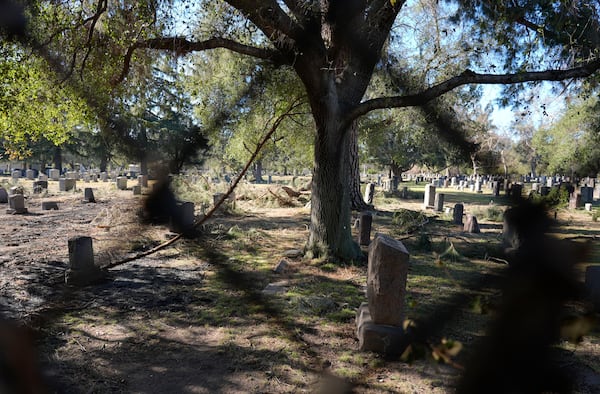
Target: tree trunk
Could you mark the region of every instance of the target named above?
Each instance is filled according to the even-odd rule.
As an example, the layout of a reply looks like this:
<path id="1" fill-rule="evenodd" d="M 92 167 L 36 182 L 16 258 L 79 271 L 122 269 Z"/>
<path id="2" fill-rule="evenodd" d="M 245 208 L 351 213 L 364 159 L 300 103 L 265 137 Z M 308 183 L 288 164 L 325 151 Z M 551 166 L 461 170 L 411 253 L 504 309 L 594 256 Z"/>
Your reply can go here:
<path id="1" fill-rule="evenodd" d="M 53 165 L 55 169 L 59 169 L 62 174 L 62 150 L 60 146 L 56 146 L 54 150 L 53 159 Z"/>
<path id="2" fill-rule="evenodd" d="M 361 252 L 359 246 L 352 238 L 350 220 L 351 213 L 349 180 L 350 168 L 347 162 L 352 135 L 349 129 L 345 134 L 339 127 L 339 121 L 337 116 L 330 114 L 324 114 L 320 117 L 314 116 L 317 127 L 315 146 L 315 159 L 312 182 L 311 207 L 311 221 L 306 253 L 309 258 L 320 257 L 350 260 L 358 258 Z"/>
<path id="3" fill-rule="evenodd" d="M 348 132 L 350 138 L 348 154 L 348 162 L 350 174 L 349 175 L 349 181 L 351 210 L 361 211 L 373 208 L 365 202 L 361 193 L 360 184 L 360 169 L 358 149 L 358 130 L 357 123 L 353 122 Z"/>
<path id="4" fill-rule="evenodd" d="M 263 183 L 264 181 L 262 177 L 263 170 L 262 161 L 260 160 L 256 160 L 254 166 L 254 174 L 255 182 L 258 183 Z"/>

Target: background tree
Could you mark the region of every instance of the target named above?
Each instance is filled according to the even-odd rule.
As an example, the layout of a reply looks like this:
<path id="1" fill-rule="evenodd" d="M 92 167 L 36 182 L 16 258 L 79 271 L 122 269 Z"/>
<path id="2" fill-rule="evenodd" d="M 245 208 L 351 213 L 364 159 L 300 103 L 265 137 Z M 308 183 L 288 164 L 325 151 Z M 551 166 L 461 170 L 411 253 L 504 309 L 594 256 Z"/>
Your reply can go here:
<path id="1" fill-rule="evenodd" d="M 518 4 L 470 0 L 440 2 L 438 6 L 456 10 L 456 19 L 463 18 L 462 28 L 472 29 L 462 45 L 469 56 L 470 67 L 448 75 L 431 73 L 424 90 L 401 92 L 396 96 L 363 100 L 375 67 L 380 59 L 394 25 L 414 16 L 409 13 L 400 13 L 408 2 L 395 0 L 347 1 L 336 0 L 316 1 L 286 0 L 282 2 L 234 0 L 200 3 L 209 10 L 219 9 L 218 13 L 197 12 L 193 14 L 200 27 L 192 34 L 178 35 L 177 27 L 182 19 L 173 13 L 184 8 L 170 6 L 169 2 L 154 1 L 109 3 L 99 0 L 94 11 L 89 11 L 87 3 L 45 3 L 33 13 L 47 23 L 33 23 L 45 39 L 53 38 L 48 47 L 55 52 L 71 54 L 75 60 L 73 70 L 90 70 L 90 59 L 103 60 L 95 48 L 124 53 L 123 70 L 118 80 L 134 78 L 136 74 L 132 67 L 141 64 L 149 52 L 142 49 L 171 51 L 181 54 L 221 47 L 282 66 L 290 67 L 302 82 L 313 117 L 316 131 L 310 230 L 307 251 L 313 255 L 329 255 L 341 258 L 354 258 L 360 253 L 351 236 L 348 162 L 351 139 L 350 127 L 356 119 L 376 109 L 422 105 L 460 86 L 485 83 L 520 84 L 530 81 L 555 80 L 589 77 L 600 67 L 600 61 L 594 57 L 598 32 L 596 8 L 585 1 L 554 6 L 550 1 L 526 1 Z M 495 71 L 505 73 L 489 74 L 492 60 L 485 49 L 495 49 L 505 63 Z M 67 21 L 60 35 L 48 35 L 58 24 L 50 23 L 56 15 Z M 538 6 L 548 11 L 540 14 Z M 410 36 L 399 37 L 410 42 Z"/>

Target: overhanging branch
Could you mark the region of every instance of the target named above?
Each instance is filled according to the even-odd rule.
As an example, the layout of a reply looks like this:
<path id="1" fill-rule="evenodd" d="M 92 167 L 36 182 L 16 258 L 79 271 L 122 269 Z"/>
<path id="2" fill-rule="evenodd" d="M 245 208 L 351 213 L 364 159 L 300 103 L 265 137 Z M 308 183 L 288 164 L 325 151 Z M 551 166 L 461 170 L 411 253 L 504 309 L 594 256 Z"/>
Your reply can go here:
<path id="1" fill-rule="evenodd" d="M 213 38 L 203 41 L 190 41 L 183 37 L 160 37 L 136 42 L 128 48 L 124 60 L 123 68 L 120 75 L 112 83 L 117 84 L 124 80 L 128 73 L 131 65 L 131 59 L 135 50 L 140 49 L 166 50 L 175 52 L 179 54 L 183 54 L 219 48 L 227 49 L 242 54 L 261 59 L 269 60 L 275 63 L 284 63 L 284 59 L 281 53 L 275 50 L 260 48 L 242 44 L 232 40 L 221 38 Z"/>
<path id="2" fill-rule="evenodd" d="M 460 86 L 471 84 L 514 84 L 539 81 L 556 81 L 589 77 L 600 69 L 600 58 L 583 66 L 565 70 L 550 70 L 535 72 L 529 72 L 513 74 L 478 74 L 468 69 L 459 75 L 416 94 L 403 96 L 384 97 L 368 100 L 360 104 L 347 114 L 346 118 L 343 123 L 344 129 L 355 119 L 372 111 L 377 109 L 409 107 L 422 105 Z"/>

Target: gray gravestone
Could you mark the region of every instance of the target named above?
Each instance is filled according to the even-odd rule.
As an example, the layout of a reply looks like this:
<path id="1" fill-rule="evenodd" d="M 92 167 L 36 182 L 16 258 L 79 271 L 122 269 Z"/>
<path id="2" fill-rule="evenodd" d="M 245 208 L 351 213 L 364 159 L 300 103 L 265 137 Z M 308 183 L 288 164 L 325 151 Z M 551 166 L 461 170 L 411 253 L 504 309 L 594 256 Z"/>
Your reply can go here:
<path id="1" fill-rule="evenodd" d="M 43 203 L 42 201 L 41 208 L 43 210 L 57 210 L 59 209 L 58 204 L 56 201 L 44 201 Z"/>
<path id="2" fill-rule="evenodd" d="M 464 205 L 459 203 L 455 204 L 453 212 L 453 224 L 457 224 L 462 225 L 463 221 Z"/>
<path id="3" fill-rule="evenodd" d="M 59 181 L 59 191 L 63 191 L 64 192 L 68 191 L 73 190 L 76 188 L 76 180 L 72 178 L 61 178 L 57 181 Z"/>
<path id="4" fill-rule="evenodd" d="M 27 209 L 25 208 L 24 199 L 24 195 L 22 194 L 14 194 L 8 196 L 8 199 L 9 207 L 6 213 L 21 214 L 27 213 Z"/>
<path id="5" fill-rule="evenodd" d="M 574 209 L 581 208 L 583 205 L 582 201 L 582 197 L 580 193 L 573 193 L 570 198 L 569 201 L 569 209 Z"/>
<path id="6" fill-rule="evenodd" d="M 441 212 L 443 211 L 444 199 L 445 195 L 442 193 L 436 193 L 435 196 L 434 204 L 434 208 L 436 212 Z"/>
<path id="7" fill-rule="evenodd" d="M 373 203 L 374 194 L 375 190 L 375 184 L 373 183 L 368 183 L 365 190 L 365 194 L 364 197 L 365 201 L 368 205 L 372 205 Z"/>
<path id="8" fill-rule="evenodd" d="M 33 180 L 35 177 L 35 172 L 33 170 L 29 169 L 27 170 L 26 171 L 26 178 L 29 180 Z"/>
<path id="9" fill-rule="evenodd" d="M 368 303 L 362 303 L 357 312 L 356 320 L 359 343 L 359 349 L 363 351 L 372 351 L 389 354 L 401 354 L 405 347 L 404 332 L 402 328 L 404 317 L 404 300 L 406 293 L 406 283 L 409 261 L 409 255 L 402 242 L 378 233 L 369 248 L 369 255 L 367 285 L 367 293 Z"/>
<path id="10" fill-rule="evenodd" d="M 370 212 L 362 212 L 360 218 L 359 222 L 358 241 L 359 245 L 366 246 L 370 244 L 370 236 L 372 225 L 372 216 Z"/>
<path id="11" fill-rule="evenodd" d="M 135 185 L 137 186 L 133 186 L 132 191 L 133 191 L 133 195 L 141 195 L 141 186 L 139 185 Z"/>
<path id="12" fill-rule="evenodd" d="M 584 186 L 580 188 L 580 191 L 583 205 L 584 204 L 593 202 L 593 193 L 594 189 L 592 187 Z"/>
<path id="13" fill-rule="evenodd" d="M 148 176 L 146 175 L 139 175 L 138 178 L 138 185 L 141 187 L 147 188 L 148 186 Z"/>
<path id="14" fill-rule="evenodd" d="M 0 187 L 0 203 L 8 203 L 8 193 L 5 188 Z"/>
<path id="15" fill-rule="evenodd" d="M 54 181 L 58 181 L 60 177 L 60 170 L 56 169 L 50 169 L 49 171 L 49 175 L 50 179 Z"/>
<path id="16" fill-rule="evenodd" d="M 96 202 L 95 199 L 92 188 L 85 188 L 84 191 L 84 200 L 85 202 L 94 203 Z"/>
<path id="17" fill-rule="evenodd" d="M 429 184 L 425 186 L 424 203 L 424 208 L 433 207 L 435 202 L 435 197 L 436 187 L 433 185 Z"/>
<path id="18" fill-rule="evenodd" d="M 480 228 L 478 224 L 476 216 L 469 214 L 467 214 L 465 223 L 463 231 L 470 233 L 480 233 Z"/>
<path id="19" fill-rule="evenodd" d="M 65 282 L 68 284 L 78 285 L 83 286 L 94 282 L 104 277 L 104 273 L 100 268 L 96 266 L 94 262 L 92 238 L 87 236 L 81 236 L 68 239 L 69 261 L 69 267 L 65 273 Z"/>
<path id="20" fill-rule="evenodd" d="M 116 180 L 116 185 L 119 190 L 126 190 L 127 188 L 127 178 L 125 177 L 117 177 Z"/>

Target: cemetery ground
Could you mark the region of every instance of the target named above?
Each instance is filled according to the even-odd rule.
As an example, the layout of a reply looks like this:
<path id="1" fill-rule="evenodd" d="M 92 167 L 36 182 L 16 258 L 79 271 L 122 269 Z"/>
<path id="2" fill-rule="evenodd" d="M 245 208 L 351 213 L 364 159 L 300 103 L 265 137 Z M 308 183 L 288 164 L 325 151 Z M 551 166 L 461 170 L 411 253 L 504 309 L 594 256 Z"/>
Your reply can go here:
<path id="1" fill-rule="evenodd" d="M 291 198 L 280 186 L 300 187 L 277 177 L 271 185 L 242 184 L 236 192 L 237 200 L 203 225 L 197 238 L 185 239 L 155 253 L 111 268 L 106 279 L 82 288 L 64 285 L 64 273 L 68 263 L 67 239 L 77 236 L 92 236 L 96 265 L 109 266 L 160 244 L 174 235 L 164 226 L 140 225 L 137 215 L 143 196 L 134 196 L 131 190 L 117 190 L 113 182 L 78 183 L 75 192 L 58 192 L 56 182 L 50 182 L 48 193 L 33 194 L 28 180 L 19 182 L 25 187 L 27 214 L 8 214 L 2 205 L 0 300 L 4 315 L 31 328 L 41 371 L 52 393 L 244 393 L 347 392 L 350 388 L 359 393 L 452 393 L 465 361 L 475 350 L 500 301 L 499 279 L 507 268 L 501 258 L 502 213 L 508 201 L 492 197 L 488 189 L 482 194 L 443 189 L 447 208 L 462 201 L 466 213 L 476 214 L 482 230 L 479 234 L 464 233 L 461 226 L 451 224 L 452 214 L 422 210 L 423 186 L 409 185 L 409 199 L 385 194 L 377 189 L 374 202 L 379 212 L 374 216 L 372 233 L 385 233 L 403 241 L 410 253 L 405 316 L 415 322 L 434 322 L 431 338 L 403 360 L 359 351 L 355 323 L 356 308 L 366 300 L 366 261 L 339 263 L 322 260 L 305 260 L 299 252 L 307 239 L 309 218 L 308 192 Z M 600 339 L 597 327 L 578 343 L 562 342 L 557 345 L 562 367 L 575 377 L 577 393 L 600 392 Z M 587 264 L 598 264 L 600 252 L 597 242 L 600 226 L 588 211 L 560 209 L 556 237 L 593 242 L 593 253 L 577 268 L 581 274 Z M 195 202 L 197 216 L 212 202 L 212 193 L 225 190 L 225 185 L 181 180 L 181 198 Z M 93 187 L 96 203 L 83 203 L 83 187 Z M 57 201 L 59 210 L 41 211 L 42 201 Z M 575 313 L 582 307 L 575 303 L 568 308 Z"/>

